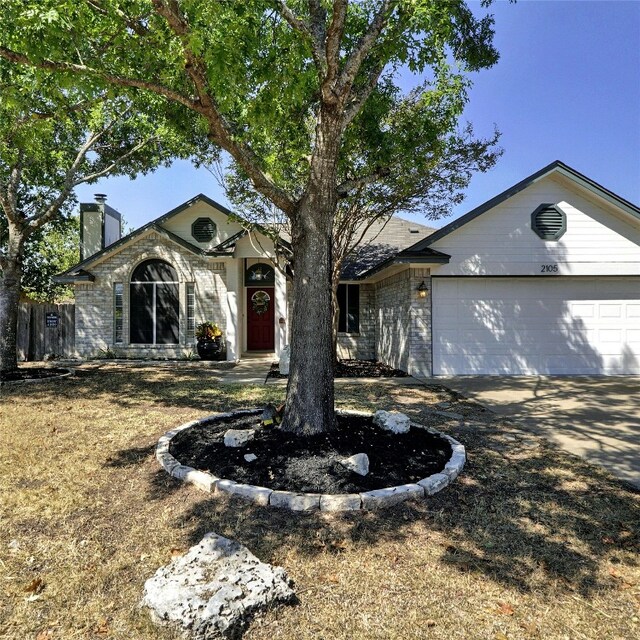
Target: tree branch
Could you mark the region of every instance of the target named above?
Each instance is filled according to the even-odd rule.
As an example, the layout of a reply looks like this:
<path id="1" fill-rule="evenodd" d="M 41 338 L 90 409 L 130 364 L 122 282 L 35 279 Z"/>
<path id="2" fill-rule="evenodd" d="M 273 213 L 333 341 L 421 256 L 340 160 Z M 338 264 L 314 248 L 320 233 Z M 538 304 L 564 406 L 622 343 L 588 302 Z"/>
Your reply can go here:
<path id="1" fill-rule="evenodd" d="M 10 62 L 57 72 L 68 72 L 80 75 L 92 75 L 118 86 L 142 89 L 153 92 L 199 113 L 202 112 L 198 102 L 162 85 L 149 81 L 112 74 L 81 64 L 54 61 L 46 59 L 38 62 L 33 61 L 27 56 L 0 45 L 0 56 Z"/>
<path id="2" fill-rule="evenodd" d="M 181 41 L 186 61 L 185 70 L 195 86 L 200 105 L 198 112 L 206 118 L 209 125 L 209 139 L 229 152 L 248 175 L 257 189 L 271 200 L 274 204 L 288 215 L 293 215 L 296 205 L 286 192 L 276 186 L 262 171 L 257 157 L 249 147 L 235 139 L 230 127 L 221 113 L 209 89 L 206 64 L 200 56 L 195 55 L 189 44 L 190 26 L 181 11 L 177 0 L 152 0 L 157 13 L 163 17 L 172 31 Z"/>
<path id="3" fill-rule="evenodd" d="M 132 18 L 125 13 L 122 9 L 116 7 L 114 10 L 116 14 L 124 23 L 130 29 L 139 36 L 147 36 L 150 30 L 138 19 Z M 87 0 L 87 4 L 95 11 L 104 16 L 109 16 L 108 11 L 102 6 L 98 0 Z"/>
<path id="4" fill-rule="evenodd" d="M 398 0 L 384 0 L 381 7 L 372 20 L 365 34 L 361 37 L 356 46 L 349 56 L 343 68 L 338 81 L 338 92 L 342 95 L 348 94 L 359 71 L 364 61 L 368 56 L 380 35 L 387 24 L 388 20 L 396 6 Z"/>
<path id="5" fill-rule="evenodd" d="M 150 137 L 139 143 L 117 158 L 108 166 L 100 170 L 86 176 L 74 182 L 73 187 L 77 186 L 81 184 L 91 182 L 110 173 L 120 164 L 148 144 L 156 140 L 156 137 Z"/>
<path id="6" fill-rule="evenodd" d="M 360 188 L 372 183 L 390 174 L 390 169 L 387 167 L 379 167 L 373 173 L 353 179 L 346 180 L 336 187 L 339 197 L 347 197 L 352 190 Z"/>
<path id="7" fill-rule="evenodd" d="M 333 5 L 332 18 L 326 35 L 325 52 L 327 64 L 327 72 L 325 82 L 325 87 L 335 91 L 334 84 L 339 72 L 340 55 L 340 51 L 345 25 L 346 16 L 348 4 L 348 0 L 334 0 Z"/>
<path id="8" fill-rule="evenodd" d="M 282 17 L 293 29 L 301 34 L 310 43 L 314 60 L 319 73 L 325 73 L 327 65 L 323 50 L 323 35 L 324 29 L 318 29 L 318 22 L 311 10 L 312 20 L 311 25 L 296 16 L 287 4 L 285 0 L 278 0 L 277 10 Z M 324 27 L 324 20 L 321 26 Z"/>
<path id="9" fill-rule="evenodd" d="M 376 87 L 385 65 L 380 63 L 371 71 L 364 87 L 359 90 L 353 101 L 346 107 L 343 117 L 343 128 L 346 128 L 360 112 L 373 91 Z"/>

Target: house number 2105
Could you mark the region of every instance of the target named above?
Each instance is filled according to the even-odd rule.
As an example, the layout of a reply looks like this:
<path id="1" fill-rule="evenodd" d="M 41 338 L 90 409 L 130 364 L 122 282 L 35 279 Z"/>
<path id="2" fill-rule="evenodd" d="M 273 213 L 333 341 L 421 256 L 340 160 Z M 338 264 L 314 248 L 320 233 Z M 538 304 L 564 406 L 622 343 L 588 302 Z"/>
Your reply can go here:
<path id="1" fill-rule="evenodd" d="M 557 264 L 545 264 L 541 265 L 541 273 L 558 273 L 559 269 Z"/>

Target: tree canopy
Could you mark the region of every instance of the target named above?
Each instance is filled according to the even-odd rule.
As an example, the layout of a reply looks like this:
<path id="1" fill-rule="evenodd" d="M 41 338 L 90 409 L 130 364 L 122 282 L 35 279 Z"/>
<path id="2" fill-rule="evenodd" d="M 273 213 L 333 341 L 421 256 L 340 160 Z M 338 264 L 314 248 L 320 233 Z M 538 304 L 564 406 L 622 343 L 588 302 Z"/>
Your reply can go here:
<path id="1" fill-rule="evenodd" d="M 187 109 L 176 113 L 186 123 L 191 113 L 202 125 L 210 142 L 228 152 L 259 192 L 290 219 L 296 273 L 293 284 L 292 357 L 283 428 L 315 434 L 333 426 L 331 287 L 333 225 L 340 200 L 362 184 L 376 185 L 392 174 L 400 154 L 409 154 L 422 137 L 431 135 L 441 126 L 423 117 L 432 101 L 443 106 L 442 121 L 453 124 L 464 100 L 467 74 L 493 65 L 499 57 L 493 45 L 493 18 L 489 15 L 477 17 L 462 0 L 220 0 L 5 0 L 0 18 L 0 58 L 57 73 L 62 81 L 76 85 L 131 89 L 158 96 Z M 414 118 L 415 130 L 403 127 Z M 437 100 L 444 91 L 452 100 Z M 402 102 L 412 89 L 414 98 Z"/>
<path id="2" fill-rule="evenodd" d="M 106 88 L 68 85 L 47 71 L 9 64 L 6 60 L 0 60 L 0 221 L 0 368 L 7 370 L 17 367 L 15 348 L 17 305 L 23 287 L 42 295 L 53 294 L 51 281 L 43 269 L 52 269 L 63 256 L 52 257 L 52 243 L 70 258 L 65 233 L 74 228 L 70 218 L 75 202 L 74 188 L 80 184 L 94 182 L 103 176 L 120 174 L 134 176 L 168 162 L 184 148 L 183 135 L 177 135 L 160 115 L 167 107 L 165 101 L 150 95 L 143 110 L 126 93 L 112 94 Z M 155 110 L 153 100 L 162 107 Z"/>

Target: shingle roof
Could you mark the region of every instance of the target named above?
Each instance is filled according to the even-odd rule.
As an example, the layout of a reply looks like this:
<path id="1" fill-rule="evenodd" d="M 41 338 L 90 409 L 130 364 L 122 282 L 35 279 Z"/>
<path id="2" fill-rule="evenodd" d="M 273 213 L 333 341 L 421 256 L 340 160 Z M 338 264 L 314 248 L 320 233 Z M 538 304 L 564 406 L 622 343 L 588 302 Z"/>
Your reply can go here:
<path id="1" fill-rule="evenodd" d="M 381 263 L 386 261 L 395 256 L 402 250 L 415 244 L 435 231 L 433 228 L 395 216 L 388 220 L 376 221 L 365 233 L 362 241 L 356 248 L 344 261 L 342 270 L 341 279 L 346 280 L 352 280 L 357 279 Z"/>

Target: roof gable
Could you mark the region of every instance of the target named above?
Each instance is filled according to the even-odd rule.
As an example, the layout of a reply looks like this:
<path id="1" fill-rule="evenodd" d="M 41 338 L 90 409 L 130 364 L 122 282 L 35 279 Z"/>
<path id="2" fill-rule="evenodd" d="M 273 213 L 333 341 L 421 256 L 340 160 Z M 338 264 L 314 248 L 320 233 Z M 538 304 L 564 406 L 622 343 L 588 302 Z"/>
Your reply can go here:
<path id="1" fill-rule="evenodd" d="M 254 225 L 247 222 L 243 226 L 243 220 L 223 205 L 203 194 L 199 194 L 189 200 L 166 213 L 135 230 L 57 276 L 60 281 L 69 281 L 80 272 L 85 273 L 88 268 L 139 239 L 152 229 L 187 250 L 202 257 L 209 257 L 232 256 L 237 241 L 249 233 L 248 228 L 254 228 L 260 233 L 263 228 L 259 225 Z M 183 215 L 193 209 L 203 215 L 207 215 L 207 208 L 198 208 L 198 205 L 208 205 L 218 215 L 228 219 L 229 226 L 218 240 L 204 246 L 193 239 L 185 239 L 185 233 L 180 233 L 180 227 L 173 224 Z M 192 221 L 187 221 L 189 228 Z"/>
<path id="2" fill-rule="evenodd" d="M 538 181 L 552 174 L 556 174 L 565 178 L 575 185 L 599 197 L 635 219 L 640 221 L 640 208 L 612 192 L 560 161 L 556 160 L 542 169 L 514 185 L 466 214 L 446 225 L 409 248 L 414 251 L 419 251 L 429 246 L 438 240 L 454 232 L 463 226 L 496 207 Z"/>

